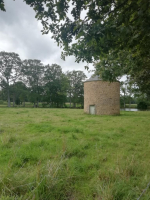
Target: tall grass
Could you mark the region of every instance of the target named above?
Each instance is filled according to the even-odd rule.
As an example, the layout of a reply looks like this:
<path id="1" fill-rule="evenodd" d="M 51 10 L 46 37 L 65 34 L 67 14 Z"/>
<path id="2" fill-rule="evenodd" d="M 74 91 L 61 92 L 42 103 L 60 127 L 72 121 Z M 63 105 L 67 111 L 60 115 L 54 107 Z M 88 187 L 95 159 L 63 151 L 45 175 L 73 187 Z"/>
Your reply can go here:
<path id="1" fill-rule="evenodd" d="M 28 199 L 43 200 L 113 200 L 126 200 L 137 199 L 145 188 L 150 180 L 150 122 L 150 112 L 121 112 L 121 116 L 96 116 L 83 114 L 83 110 L 57 109 L 2 108 L 0 110 L 0 200 L 24 200 Z M 148 189 L 142 198 L 146 200 L 150 199 L 150 190 Z"/>

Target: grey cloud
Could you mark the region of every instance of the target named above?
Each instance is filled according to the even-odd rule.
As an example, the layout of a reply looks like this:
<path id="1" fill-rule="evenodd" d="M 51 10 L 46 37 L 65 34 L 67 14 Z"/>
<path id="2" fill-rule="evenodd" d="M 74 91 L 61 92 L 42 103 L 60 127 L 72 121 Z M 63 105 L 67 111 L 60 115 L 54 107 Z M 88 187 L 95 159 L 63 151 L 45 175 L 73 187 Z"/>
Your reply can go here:
<path id="1" fill-rule="evenodd" d="M 34 13 L 32 9 L 24 3 L 22 2 L 13 2 L 13 1 L 8 4 L 8 0 L 6 2 L 6 12 L 0 12 L 0 21 L 1 29 L 8 37 L 9 42 L 16 48 L 20 47 L 19 49 L 24 52 L 27 58 L 33 58 L 44 59 L 50 55 L 51 54 L 53 54 L 58 51 L 56 44 L 52 41 L 48 35 L 46 35 L 42 36 L 42 34 L 38 26 L 38 24 L 34 16 Z"/>
<path id="2" fill-rule="evenodd" d="M 61 50 L 54 41 L 51 39 L 50 34 L 46 35 L 42 35 L 41 31 L 42 27 L 39 22 L 35 19 L 35 13 L 32 8 L 31 8 L 22 1 L 24 0 L 18 0 L 14 1 L 10 0 L 5 0 L 6 12 L 0 11 L 0 51 L 11 51 L 18 53 L 22 59 L 40 59 L 42 62 L 51 64 L 56 63 L 62 67 L 63 71 L 72 70 L 83 70 L 87 74 L 88 74 L 84 67 L 87 63 L 75 63 L 75 58 L 72 56 L 66 58 L 66 61 L 61 60 L 60 55 L 61 57 Z"/>

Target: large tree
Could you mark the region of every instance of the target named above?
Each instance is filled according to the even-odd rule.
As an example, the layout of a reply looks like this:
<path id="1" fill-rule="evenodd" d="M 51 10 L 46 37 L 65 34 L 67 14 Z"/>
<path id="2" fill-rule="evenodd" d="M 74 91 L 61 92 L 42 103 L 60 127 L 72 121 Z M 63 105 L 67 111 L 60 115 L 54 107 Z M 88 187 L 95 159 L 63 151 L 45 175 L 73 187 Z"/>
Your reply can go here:
<path id="1" fill-rule="evenodd" d="M 20 81 L 17 82 L 12 85 L 11 84 L 10 90 L 11 96 L 13 100 L 13 106 L 15 106 L 15 104 L 19 105 L 23 103 L 24 108 L 25 106 L 25 101 L 27 101 L 28 93 L 29 93 L 28 89 L 24 83 Z"/>
<path id="2" fill-rule="evenodd" d="M 120 78 L 120 76 L 127 74 L 132 80 L 138 87 L 142 93 L 146 93 L 146 94 L 150 99 L 150 56 L 149 58 L 150 55 L 148 54 L 142 57 L 138 54 L 134 56 L 129 52 L 125 51 L 121 50 L 123 51 L 116 52 L 112 52 L 112 53 L 108 55 L 103 57 L 99 62 L 95 63 L 95 69 L 96 69 L 95 73 L 99 75 L 100 74 L 102 78 L 102 79 L 106 80 L 115 81 L 115 80 Z"/>
<path id="3" fill-rule="evenodd" d="M 92 62 L 95 61 L 103 61 L 105 62 L 100 62 L 98 71 L 103 71 L 106 69 L 107 78 L 112 81 L 117 76 L 124 74 L 130 74 L 139 85 L 139 86 L 144 92 L 149 90 L 150 86 L 149 80 L 150 68 L 150 14 L 150 0 L 138 0 L 134 1 L 130 0 L 76 0 L 58 0 L 60 1 L 52 0 L 43 0 L 39 1 L 35 0 L 25 0 L 27 4 L 34 8 L 36 14 L 36 18 L 42 22 L 43 26 L 43 33 L 47 34 L 49 31 L 53 33 L 53 37 L 63 49 L 62 57 L 64 58 L 67 55 L 75 55 L 77 62 L 82 61 Z M 111 62 L 111 66 L 106 64 Z M 122 59 L 124 56 L 124 62 Z"/>
<path id="4" fill-rule="evenodd" d="M 76 107 L 76 103 L 81 103 L 82 107 L 83 105 L 84 92 L 83 87 L 83 82 L 86 78 L 86 76 L 83 71 L 78 71 L 72 70 L 74 71 L 68 71 L 66 74 L 68 78 L 69 82 L 68 94 L 69 96 L 70 102 L 70 106 L 71 108 L 71 103 L 73 103 L 73 106 Z"/>
<path id="5" fill-rule="evenodd" d="M 20 58 L 18 54 L 14 53 L 4 52 L 0 52 L 0 85 L 7 93 L 7 97 L 8 107 L 10 107 L 11 106 L 10 101 L 10 85 L 16 83 L 14 82 L 18 81 L 21 75 L 21 69 L 22 63 Z"/>
<path id="6" fill-rule="evenodd" d="M 78 60 L 85 60 L 90 62 L 94 59 L 98 60 L 103 53 L 108 53 L 112 50 L 120 50 L 125 49 L 129 50 L 133 53 L 136 54 L 140 52 L 143 56 L 149 54 L 150 40 L 149 41 L 150 23 L 150 0 L 139 0 L 135 1 L 129 0 L 83 0 L 58 0 L 60 1 L 52 0 L 39 0 L 41 1 L 33 0 L 25 0 L 27 4 L 33 7 L 36 13 L 36 18 L 42 21 L 43 27 L 43 33 L 47 33 L 50 31 L 52 32 L 55 39 L 60 45 L 62 44 L 64 48 L 64 52 L 67 54 L 74 54 Z"/>
<path id="7" fill-rule="evenodd" d="M 28 59 L 23 61 L 22 73 L 24 74 L 23 81 L 30 90 L 30 101 L 34 103 L 34 107 L 38 107 L 38 104 L 41 98 L 41 96 L 43 88 L 43 79 L 44 67 L 40 60 L 32 59 Z"/>
<path id="8" fill-rule="evenodd" d="M 67 90 L 68 86 L 68 81 L 67 77 L 63 74 L 62 69 L 59 65 L 55 64 L 51 64 L 53 65 L 47 65 L 45 66 L 44 79 L 44 99 L 48 104 L 49 102 L 50 106 L 57 107 L 62 107 L 66 101 Z"/>
<path id="9" fill-rule="evenodd" d="M 139 86 L 143 91 L 147 91 L 150 86 L 149 82 L 150 66 L 149 60 L 150 56 L 150 0 L 135 0 L 137 1 L 129 0 L 25 0 L 25 2 L 35 10 L 37 19 L 41 21 L 43 25 L 43 33 L 47 34 L 49 31 L 53 33 L 53 37 L 60 46 L 63 47 L 63 52 L 62 56 L 63 58 L 67 55 L 75 55 L 77 62 L 82 61 L 92 62 L 95 61 L 106 61 L 99 64 L 99 71 L 106 69 L 109 80 L 114 80 L 111 75 L 122 75 L 123 72 L 131 75 L 139 85 Z M 125 52 L 129 54 L 125 57 L 125 61 L 128 65 L 130 61 L 134 64 L 128 66 L 128 68 L 124 68 L 124 65 L 120 64 L 116 66 L 116 58 L 121 64 Z M 1 9 L 4 9 L 3 1 L 1 0 Z M 112 63 L 110 68 L 107 66 L 107 62 Z"/>

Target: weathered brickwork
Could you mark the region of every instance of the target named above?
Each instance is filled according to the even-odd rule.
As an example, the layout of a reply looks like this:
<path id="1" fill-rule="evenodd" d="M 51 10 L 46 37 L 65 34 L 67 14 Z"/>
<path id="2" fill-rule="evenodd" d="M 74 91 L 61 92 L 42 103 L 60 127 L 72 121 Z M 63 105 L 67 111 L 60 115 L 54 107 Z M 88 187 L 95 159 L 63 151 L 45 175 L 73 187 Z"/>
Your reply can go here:
<path id="1" fill-rule="evenodd" d="M 85 113 L 89 113 L 89 106 L 91 105 L 95 105 L 95 114 L 98 115 L 113 115 L 120 114 L 120 83 L 118 82 L 112 82 L 112 83 L 104 81 L 99 80 L 97 81 L 85 82 L 84 85 L 84 111 Z"/>

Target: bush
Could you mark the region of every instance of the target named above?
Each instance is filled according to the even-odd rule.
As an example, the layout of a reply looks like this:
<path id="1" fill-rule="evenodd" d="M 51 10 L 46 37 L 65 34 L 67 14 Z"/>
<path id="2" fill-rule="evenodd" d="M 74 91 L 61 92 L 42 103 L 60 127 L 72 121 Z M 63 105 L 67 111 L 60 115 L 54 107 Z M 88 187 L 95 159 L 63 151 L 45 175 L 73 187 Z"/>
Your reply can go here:
<path id="1" fill-rule="evenodd" d="M 0 100 L 0 104 L 2 105 L 4 103 L 3 100 Z"/>
<path id="2" fill-rule="evenodd" d="M 18 97 L 15 101 L 16 106 L 17 105 L 21 105 L 19 104 L 21 103 L 19 98 Z"/>
<path id="3" fill-rule="evenodd" d="M 64 108 L 68 108 L 69 107 L 65 104 L 64 103 Z"/>
<path id="4" fill-rule="evenodd" d="M 144 102 L 139 102 L 137 105 L 138 110 L 139 109 L 143 109 L 141 110 L 146 109 L 147 109 L 147 104 Z"/>
<path id="5" fill-rule="evenodd" d="M 46 103 L 42 103 L 42 107 L 45 108 L 46 108 L 48 104 Z"/>

